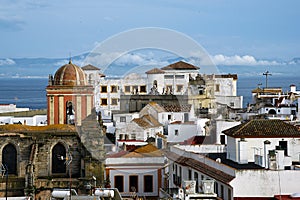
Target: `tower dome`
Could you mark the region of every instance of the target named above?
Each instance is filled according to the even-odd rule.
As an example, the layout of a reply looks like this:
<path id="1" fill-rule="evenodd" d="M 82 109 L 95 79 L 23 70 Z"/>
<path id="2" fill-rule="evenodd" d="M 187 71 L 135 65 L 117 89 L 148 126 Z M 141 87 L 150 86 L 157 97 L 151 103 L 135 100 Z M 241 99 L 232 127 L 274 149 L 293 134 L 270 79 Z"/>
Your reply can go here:
<path id="1" fill-rule="evenodd" d="M 71 60 L 70 60 L 68 64 L 64 65 L 57 70 L 54 76 L 54 80 L 53 83 L 54 85 L 69 86 L 83 86 L 87 85 L 86 83 L 85 74 L 82 69 L 78 66 L 72 63 Z"/>

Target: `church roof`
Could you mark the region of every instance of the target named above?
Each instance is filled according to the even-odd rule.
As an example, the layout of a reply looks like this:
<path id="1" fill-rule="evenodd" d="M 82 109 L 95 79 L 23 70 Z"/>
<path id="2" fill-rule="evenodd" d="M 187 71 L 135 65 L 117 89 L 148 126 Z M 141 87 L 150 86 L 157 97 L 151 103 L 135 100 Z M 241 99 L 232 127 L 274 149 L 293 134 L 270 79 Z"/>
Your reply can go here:
<path id="1" fill-rule="evenodd" d="M 71 60 L 70 60 L 68 64 L 64 65 L 57 70 L 54 77 L 54 85 L 65 86 L 83 86 L 87 85 L 86 83 L 85 74 L 82 69 L 78 66 L 72 63 Z"/>
<path id="2" fill-rule="evenodd" d="M 226 135 L 236 138 L 275 138 L 292 137 L 296 137 L 300 138 L 300 132 L 297 127 L 287 123 L 281 120 L 272 120 L 258 119 L 254 119 L 241 124 L 223 131 L 222 132 Z"/>
<path id="3" fill-rule="evenodd" d="M 188 63 L 181 61 L 174 63 L 160 69 L 163 70 L 197 70 L 200 68 L 198 67 L 197 67 Z"/>

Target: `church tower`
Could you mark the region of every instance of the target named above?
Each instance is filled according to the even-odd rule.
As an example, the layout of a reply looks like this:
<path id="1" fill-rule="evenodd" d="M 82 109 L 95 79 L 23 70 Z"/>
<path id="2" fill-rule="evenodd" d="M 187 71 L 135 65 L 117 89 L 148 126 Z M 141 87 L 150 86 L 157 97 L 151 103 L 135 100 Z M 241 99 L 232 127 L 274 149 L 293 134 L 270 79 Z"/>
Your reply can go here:
<path id="1" fill-rule="evenodd" d="M 87 84 L 85 73 L 83 71 L 80 67 L 74 64 L 70 60 L 68 64 L 64 65 L 57 70 L 54 76 L 50 75 L 48 85 L 46 89 L 47 95 L 47 120 L 49 125 L 54 124 L 72 124 L 80 126 L 82 120 L 90 114 L 93 107 L 93 87 Z"/>

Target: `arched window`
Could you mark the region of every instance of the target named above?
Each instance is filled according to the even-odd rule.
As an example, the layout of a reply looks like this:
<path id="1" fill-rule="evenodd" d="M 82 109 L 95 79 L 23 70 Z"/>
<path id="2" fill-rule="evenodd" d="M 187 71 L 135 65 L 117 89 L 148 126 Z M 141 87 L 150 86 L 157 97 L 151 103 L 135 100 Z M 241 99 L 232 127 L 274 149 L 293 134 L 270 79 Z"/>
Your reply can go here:
<path id="1" fill-rule="evenodd" d="M 74 109 L 73 104 L 71 101 L 67 101 L 66 106 L 66 112 L 67 120 L 67 124 L 73 124 L 74 126 L 75 122 L 75 113 Z"/>
<path id="2" fill-rule="evenodd" d="M 2 164 L 6 166 L 8 170 L 8 174 L 13 174 L 17 175 L 17 152 L 15 146 L 11 144 L 7 144 L 3 149 L 2 154 Z"/>
<path id="3" fill-rule="evenodd" d="M 268 113 L 268 114 L 272 114 L 275 115 L 276 113 L 277 112 L 273 109 L 270 109 Z"/>
<path id="4" fill-rule="evenodd" d="M 52 173 L 66 173 L 66 166 L 65 161 L 66 155 L 66 151 L 65 146 L 59 143 L 55 145 L 52 150 Z"/>

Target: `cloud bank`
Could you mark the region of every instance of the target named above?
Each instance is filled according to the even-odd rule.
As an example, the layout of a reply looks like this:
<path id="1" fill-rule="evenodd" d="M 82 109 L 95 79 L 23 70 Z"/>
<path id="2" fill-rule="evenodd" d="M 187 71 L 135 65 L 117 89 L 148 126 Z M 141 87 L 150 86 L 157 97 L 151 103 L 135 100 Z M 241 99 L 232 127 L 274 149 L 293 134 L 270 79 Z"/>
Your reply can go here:
<path id="1" fill-rule="evenodd" d="M 0 59 L 0 66 L 7 65 L 11 65 L 16 64 L 15 61 L 9 58 L 5 58 L 7 59 Z"/>
<path id="2" fill-rule="evenodd" d="M 212 56 L 211 57 L 213 61 L 216 65 L 248 65 L 252 66 L 257 65 L 278 65 L 283 64 L 276 61 L 262 60 L 258 60 L 253 56 L 249 55 L 239 56 L 241 55 L 227 56 L 220 54 Z"/>

